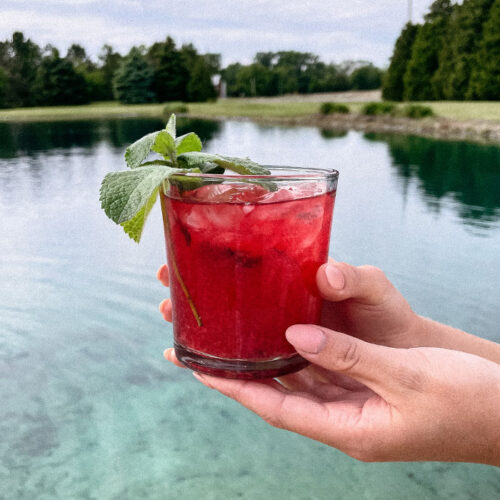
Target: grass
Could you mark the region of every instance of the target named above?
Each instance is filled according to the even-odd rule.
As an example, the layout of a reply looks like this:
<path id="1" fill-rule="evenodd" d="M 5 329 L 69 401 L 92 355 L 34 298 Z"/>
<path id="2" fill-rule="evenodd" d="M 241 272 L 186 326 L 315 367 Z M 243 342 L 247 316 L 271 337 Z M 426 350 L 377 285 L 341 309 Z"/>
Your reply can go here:
<path id="1" fill-rule="evenodd" d="M 164 105 L 160 104 L 122 105 L 115 102 L 100 102 L 87 105 L 22 108 L 0 110 L 0 122 L 29 121 L 43 121 L 83 119 L 112 118 L 139 117 L 161 117 Z"/>
<path id="2" fill-rule="evenodd" d="M 429 106 L 434 111 L 434 115 L 459 120 L 491 120 L 500 122 L 500 101 L 438 101 L 434 102 L 421 102 L 420 104 Z"/>
<path id="3" fill-rule="evenodd" d="M 81 119 L 144 117 L 162 117 L 165 104 L 122 105 L 115 102 L 102 102 L 80 106 L 72 106 L 21 108 L 5 110 L 0 110 L 0 122 L 69 120 Z M 317 102 L 301 102 L 299 97 L 293 96 L 291 101 L 270 99 L 231 98 L 209 103 L 188 103 L 189 112 L 193 115 L 211 117 L 234 117 L 238 116 L 257 117 L 299 117 L 318 113 L 321 103 Z M 492 120 L 500 123 L 500 101 L 490 102 L 467 102 L 439 101 L 417 103 L 430 106 L 436 116 L 459 120 Z M 366 103 L 358 102 L 348 102 L 350 112 L 359 113 Z M 332 94 L 328 99 L 334 101 L 336 95 Z"/>

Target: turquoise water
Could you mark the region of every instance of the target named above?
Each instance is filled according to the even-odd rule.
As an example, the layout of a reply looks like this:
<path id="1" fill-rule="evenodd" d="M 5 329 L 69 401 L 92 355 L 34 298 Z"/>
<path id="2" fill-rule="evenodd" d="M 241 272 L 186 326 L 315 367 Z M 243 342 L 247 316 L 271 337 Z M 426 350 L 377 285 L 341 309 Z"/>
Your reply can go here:
<path id="1" fill-rule="evenodd" d="M 241 407 L 197 383 L 189 372 L 174 368 L 161 358 L 163 349 L 172 343 L 172 328 L 160 318 L 156 305 L 169 293 L 153 277 L 165 258 L 160 213 L 154 209 L 140 246 L 133 243 L 99 210 L 98 187 L 105 172 L 122 168 L 124 147 L 140 136 L 164 125 L 153 120 L 0 125 L 0 276 L 0 499 L 272 499 L 500 498 L 500 470 L 480 465 L 438 463 L 362 464 L 319 443 L 270 427 Z M 418 312 L 500 342 L 498 297 L 500 236 L 500 148 L 401 136 L 328 133 L 312 128 L 264 127 L 248 123 L 197 122 L 180 124 L 199 131 L 207 150 L 250 157 L 261 162 L 337 168 L 341 172 L 332 237 L 332 255 L 355 264 L 370 263 L 382 267 Z"/>

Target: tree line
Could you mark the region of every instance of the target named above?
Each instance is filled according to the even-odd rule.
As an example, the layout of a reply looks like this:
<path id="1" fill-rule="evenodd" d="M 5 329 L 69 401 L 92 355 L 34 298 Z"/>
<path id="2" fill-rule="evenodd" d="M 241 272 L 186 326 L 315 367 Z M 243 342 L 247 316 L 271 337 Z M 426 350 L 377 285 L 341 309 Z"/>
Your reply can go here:
<path id="1" fill-rule="evenodd" d="M 432 3 L 429 12 L 425 15 L 423 24 L 407 23 L 396 42 L 389 66 L 383 82 L 383 95 L 385 99 L 398 101 L 405 100 L 500 100 L 500 0 L 465 0 L 460 4 L 455 4 L 448 0 L 437 0 Z"/>
<path id="2" fill-rule="evenodd" d="M 221 58 L 219 54 L 200 54 L 191 43 L 177 47 L 171 36 L 162 42 L 157 42 L 148 47 L 133 47 L 127 55 L 122 55 L 107 44 L 103 46 L 96 61 L 92 60 L 80 44 L 72 44 L 63 55 L 55 46 L 48 45 L 42 48 L 21 32 L 14 32 L 11 39 L 0 43 L 0 107 L 5 108 L 33 106 L 83 104 L 95 101 L 117 100 L 126 104 L 174 101 L 194 102 L 211 100 L 217 97 L 218 91 L 214 86 L 214 76 L 218 75 L 224 83 L 228 96 L 271 96 L 293 93 L 325 92 L 355 89 L 372 89 L 381 87 L 383 71 L 366 61 L 350 61 L 340 64 L 324 63 L 315 54 L 292 51 L 268 52 L 257 53 L 251 64 L 245 65 L 235 63 L 221 69 Z"/>
<path id="3" fill-rule="evenodd" d="M 133 47 L 127 55 L 123 56 L 107 44 L 103 46 L 96 62 L 92 60 L 80 44 L 71 45 L 64 56 L 52 45 L 42 48 L 19 32 L 15 32 L 11 39 L 0 43 L 0 107 L 7 108 L 15 107 L 81 104 L 97 101 L 118 100 L 123 103 L 161 102 L 170 100 L 203 101 L 216 97 L 216 90 L 212 83 L 212 76 L 220 71 L 220 56 L 216 54 L 199 54 L 191 43 L 178 48 L 170 36 L 165 41 L 155 43 L 149 47 Z"/>
<path id="4" fill-rule="evenodd" d="M 252 63 L 248 65 L 244 65 L 237 63 L 229 65 L 223 70 L 222 75 L 227 85 L 227 96 L 274 96 L 292 93 L 305 93 L 327 92 L 351 90 L 366 90 L 380 88 L 383 74 L 382 70 L 367 61 L 349 61 L 339 64 L 322 62 L 319 57 L 313 54 L 294 51 L 281 51 L 277 52 L 260 52 L 256 54 Z"/>

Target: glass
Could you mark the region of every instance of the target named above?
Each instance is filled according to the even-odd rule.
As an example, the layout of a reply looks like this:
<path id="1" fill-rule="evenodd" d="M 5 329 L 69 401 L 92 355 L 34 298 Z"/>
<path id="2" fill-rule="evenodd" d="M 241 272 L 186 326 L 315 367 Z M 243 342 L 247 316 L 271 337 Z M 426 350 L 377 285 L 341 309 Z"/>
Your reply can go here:
<path id="1" fill-rule="evenodd" d="M 334 170 L 308 169 L 269 166 L 272 176 L 185 174 L 177 175 L 163 190 L 161 194 L 173 310 L 174 344 L 177 358 L 191 369 L 223 377 L 247 379 L 274 377 L 302 369 L 308 364 L 286 340 L 285 331 L 290 325 L 316 323 L 320 321 L 321 303 L 315 284 L 316 271 L 327 259 L 338 172 Z"/>

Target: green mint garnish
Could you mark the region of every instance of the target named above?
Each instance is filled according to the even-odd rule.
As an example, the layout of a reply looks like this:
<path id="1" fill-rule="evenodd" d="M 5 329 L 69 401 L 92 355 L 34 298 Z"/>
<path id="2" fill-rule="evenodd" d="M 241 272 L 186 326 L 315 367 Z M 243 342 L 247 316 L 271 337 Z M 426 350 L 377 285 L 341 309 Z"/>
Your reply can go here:
<path id="1" fill-rule="evenodd" d="M 108 217 L 122 226 L 125 232 L 136 242 L 140 241 L 145 222 L 158 197 L 163 182 L 167 182 L 175 174 L 188 172 L 221 174 L 226 169 L 245 175 L 270 175 L 268 170 L 247 158 L 235 158 L 201 152 L 202 146 L 200 138 L 193 132 L 176 138 L 176 117 L 172 114 L 164 130 L 147 134 L 127 148 L 125 158 L 128 170 L 110 173 L 106 175 L 101 185 L 100 196 L 101 205 Z M 151 153 L 156 153 L 162 156 L 146 162 Z M 265 183 L 273 191 L 272 183 Z"/>

